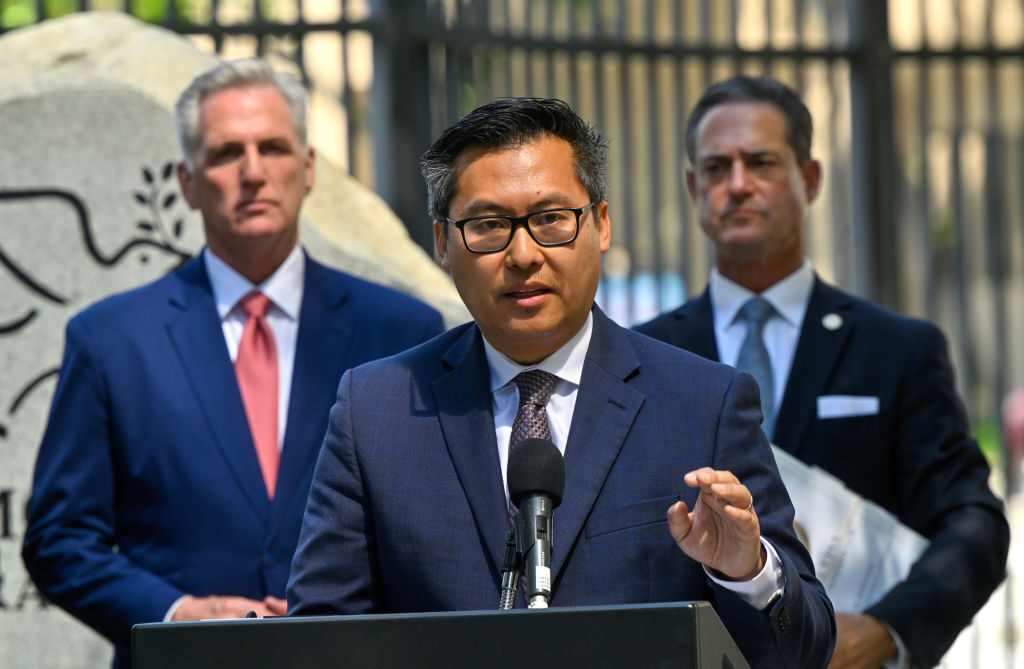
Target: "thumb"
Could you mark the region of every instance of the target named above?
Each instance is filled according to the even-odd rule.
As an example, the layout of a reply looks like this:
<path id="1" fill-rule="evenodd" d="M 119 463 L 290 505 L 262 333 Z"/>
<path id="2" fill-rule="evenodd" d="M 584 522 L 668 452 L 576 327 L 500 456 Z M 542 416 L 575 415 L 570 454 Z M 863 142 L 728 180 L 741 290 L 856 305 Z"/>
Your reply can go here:
<path id="1" fill-rule="evenodd" d="M 677 543 L 682 542 L 689 533 L 692 526 L 692 522 L 685 502 L 678 501 L 667 509 L 667 519 L 670 533 Z"/>

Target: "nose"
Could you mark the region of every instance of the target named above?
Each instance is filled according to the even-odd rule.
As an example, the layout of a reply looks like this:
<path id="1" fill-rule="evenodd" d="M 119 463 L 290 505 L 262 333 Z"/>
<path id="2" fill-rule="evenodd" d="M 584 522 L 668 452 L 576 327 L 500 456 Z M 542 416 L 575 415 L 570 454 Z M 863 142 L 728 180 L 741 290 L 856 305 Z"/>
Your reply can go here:
<path id="1" fill-rule="evenodd" d="M 514 230 L 512 238 L 508 246 L 505 250 L 505 266 L 510 267 L 516 267 L 523 268 L 543 262 L 543 253 L 541 247 L 533 240 L 525 226 L 519 226 Z"/>
<path id="2" fill-rule="evenodd" d="M 731 163 L 729 178 L 729 191 L 731 196 L 735 199 L 741 199 L 746 197 L 750 193 L 751 185 L 747 168 L 742 160 L 736 160 Z"/>
<path id="3" fill-rule="evenodd" d="M 261 183 L 265 178 L 265 174 L 261 156 L 259 150 L 255 147 L 250 147 L 246 149 L 242 165 L 242 178 L 244 182 L 251 183 Z"/>

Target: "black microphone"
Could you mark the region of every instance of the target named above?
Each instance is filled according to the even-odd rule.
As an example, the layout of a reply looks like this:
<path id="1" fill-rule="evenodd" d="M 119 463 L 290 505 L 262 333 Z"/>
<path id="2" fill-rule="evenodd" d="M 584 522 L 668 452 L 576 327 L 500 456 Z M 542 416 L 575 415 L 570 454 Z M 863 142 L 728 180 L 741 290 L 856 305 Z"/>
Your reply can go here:
<path id="1" fill-rule="evenodd" d="M 560 504 L 564 491 L 565 473 L 564 460 L 558 448 L 549 440 L 532 438 L 521 441 L 511 448 L 508 461 L 507 478 L 511 502 L 518 508 L 515 518 L 515 533 L 517 552 L 522 556 L 530 608 L 546 608 L 551 594 L 550 562 L 552 545 L 552 515 L 554 508 Z"/>

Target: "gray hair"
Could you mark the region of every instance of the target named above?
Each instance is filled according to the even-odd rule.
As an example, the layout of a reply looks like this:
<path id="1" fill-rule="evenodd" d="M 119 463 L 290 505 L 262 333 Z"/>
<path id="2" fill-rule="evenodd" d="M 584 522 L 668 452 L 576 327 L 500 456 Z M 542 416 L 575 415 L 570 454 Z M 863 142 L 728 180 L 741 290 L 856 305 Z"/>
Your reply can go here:
<path id="1" fill-rule="evenodd" d="M 446 218 L 455 186 L 454 161 L 464 149 L 475 146 L 496 150 L 520 146 L 548 134 L 567 141 L 574 149 L 576 175 L 593 202 L 605 200 L 607 193 L 607 141 L 561 100 L 536 98 L 505 98 L 480 106 L 449 127 L 420 159 L 421 171 L 428 190 L 428 214 L 432 222 Z"/>
<path id="2" fill-rule="evenodd" d="M 193 171 L 200 142 L 200 105 L 207 96 L 228 89 L 264 85 L 272 86 L 282 94 L 288 104 L 293 126 L 303 145 L 307 144 L 307 122 L 306 118 L 307 98 L 306 91 L 300 82 L 290 75 L 276 71 L 258 57 L 223 62 L 196 77 L 182 93 L 175 104 L 174 117 L 177 135 L 184 162 L 189 171 Z"/>

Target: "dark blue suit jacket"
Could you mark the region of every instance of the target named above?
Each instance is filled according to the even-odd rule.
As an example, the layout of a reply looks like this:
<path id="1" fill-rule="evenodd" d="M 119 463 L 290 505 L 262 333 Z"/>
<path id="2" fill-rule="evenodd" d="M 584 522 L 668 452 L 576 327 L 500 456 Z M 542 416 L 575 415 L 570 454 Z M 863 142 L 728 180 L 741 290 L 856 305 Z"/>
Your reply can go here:
<path id="1" fill-rule="evenodd" d="M 64 362 L 37 462 L 23 551 L 26 567 L 42 593 L 117 644 L 116 664 L 128 665 L 131 625 L 161 620 L 174 601 L 183 595 L 283 596 L 316 458 L 341 374 L 350 367 L 415 345 L 443 330 L 440 315 L 422 303 L 391 290 L 324 267 L 307 258 L 288 418 L 274 500 L 268 499 L 202 257 L 155 282 L 91 306 L 68 322 Z"/>
<path id="2" fill-rule="evenodd" d="M 1010 535 L 1001 504 L 986 484 L 991 471 L 970 435 L 965 411 L 956 391 L 943 333 L 929 323 L 893 314 L 871 303 L 848 295 L 816 279 L 778 416 L 773 442 L 787 451 L 836 475 L 855 491 L 881 505 L 932 542 L 905 580 L 867 612 L 890 625 L 899 635 L 920 667 L 934 666 L 1003 578 Z M 718 355 L 708 291 L 678 308 L 636 328 L 641 332 L 717 361 Z M 880 409 L 877 415 L 818 419 L 817 398 L 824 395 L 878 396 Z M 842 326 L 832 331 L 822 324 L 827 313 L 841 316 Z"/>
<path id="3" fill-rule="evenodd" d="M 834 642 L 832 609 L 792 528 L 792 508 L 761 429 L 756 384 L 747 376 L 619 327 L 595 308 L 593 337 L 586 358 L 565 454 L 566 478 L 564 500 L 555 511 L 552 560 L 553 606 L 710 600 L 753 667 L 824 667 Z M 290 613 L 325 614 L 497 609 L 504 538 L 509 522 L 496 445 L 487 365 L 479 329 L 470 323 L 402 354 L 352 369 L 343 378 L 317 468 L 289 585 Z M 684 484 L 684 474 L 703 465 L 732 471 L 752 490 L 764 535 L 778 550 L 786 573 L 785 595 L 760 611 L 710 582 L 701 566 L 683 554 L 667 531 L 666 511 L 678 499 L 694 505 L 697 493 Z"/>

